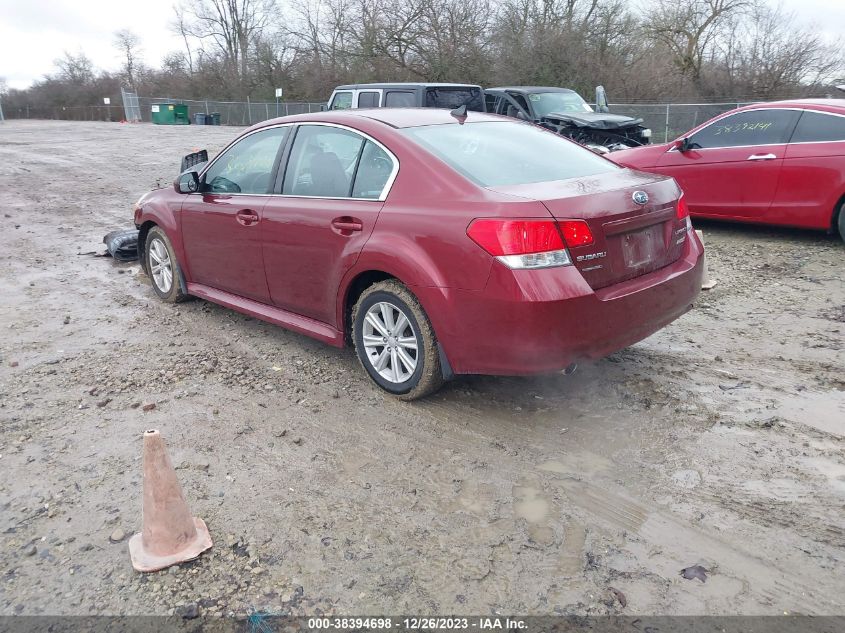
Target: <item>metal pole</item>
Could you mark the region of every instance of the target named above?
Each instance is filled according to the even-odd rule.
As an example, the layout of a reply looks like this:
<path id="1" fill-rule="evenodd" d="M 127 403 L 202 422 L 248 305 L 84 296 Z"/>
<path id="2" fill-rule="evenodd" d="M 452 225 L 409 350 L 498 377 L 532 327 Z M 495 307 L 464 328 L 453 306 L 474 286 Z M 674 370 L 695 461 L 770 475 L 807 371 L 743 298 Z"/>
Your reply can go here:
<path id="1" fill-rule="evenodd" d="M 0 97 L 0 122 L 4 122 L 5 119 L 4 118 L 2 107 L 2 100 Z"/>
<path id="2" fill-rule="evenodd" d="M 280 116 L 279 115 L 279 97 L 276 97 L 276 117 Z"/>
<path id="3" fill-rule="evenodd" d="M 669 134 L 669 130 L 670 108 L 670 104 L 666 104 L 666 108 L 665 125 L 664 142 L 668 142 Z"/>
<path id="4" fill-rule="evenodd" d="M 269 115 L 269 104 L 265 102 L 265 114 L 266 118 L 265 120 L 270 118 Z"/>
<path id="5" fill-rule="evenodd" d="M 251 125 L 251 107 L 249 95 L 247 97 L 247 110 L 248 114 L 247 116 L 248 120 L 248 124 Z"/>

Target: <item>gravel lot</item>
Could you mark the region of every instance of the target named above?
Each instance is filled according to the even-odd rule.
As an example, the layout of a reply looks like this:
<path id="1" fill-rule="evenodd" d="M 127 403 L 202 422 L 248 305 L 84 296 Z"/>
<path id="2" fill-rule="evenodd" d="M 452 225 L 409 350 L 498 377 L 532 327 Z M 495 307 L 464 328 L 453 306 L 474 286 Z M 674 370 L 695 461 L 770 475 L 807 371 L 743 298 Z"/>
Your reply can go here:
<path id="1" fill-rule="evenodd" d="M 106 231 L 131 225 L 131 205 L 143 192 L 171 181 L 182 155 L 201 146 L 216 153 L 239 129 L 8 120 L 0 129 L 0 473 L 0 614 L 166 614 L 197 606 L 201 613 L 246 613 L 252 609 L 309 614 L 572 614 L 845 614 L 845 293 L 842 244 L 836 237 L 793 231 L 703 223 L 711 273 L 719 282 L 689 314 L 647 340 L 568 376 L 530 378 L 460 377 L 427 401 L 402 404 L 372 387 L 350 350 L 338 350 L 200 300 L 174 306 L 158 302 L 139 266 L 94 256 Z M 216 544 L 210 552 L 183 567 L 144 576 L 132 571 L 125 540 L 141 526 L 141 433 L 149 427 L 162 430 L 193 513 L 206 519 Z M 697 563 L 709 570 L 707 582 L 682 578 L 678 571 Z"/>

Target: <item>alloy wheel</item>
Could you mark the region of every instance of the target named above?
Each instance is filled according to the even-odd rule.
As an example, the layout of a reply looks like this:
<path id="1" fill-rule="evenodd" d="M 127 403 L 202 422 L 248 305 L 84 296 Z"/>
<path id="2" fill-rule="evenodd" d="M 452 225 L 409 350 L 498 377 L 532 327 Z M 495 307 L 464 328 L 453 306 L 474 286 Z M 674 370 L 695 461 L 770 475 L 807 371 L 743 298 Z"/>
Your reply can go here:
<path id="1" fill-rule="evenodd" d="M 409 380 L 417 368 L 419 357 L 419 343 L 418 336 L 406 314 L 397 306 L 388 302 L 379 302 L 368 308 L 363 323 L 363 344 L 367 360 L 382 378 L 392 383 L 399 384 Z"/>
<path id="2" fill-rule="evenodd" d="M 162 240 L 156 237 L 151 240 L 149 249 L 150 267 L 150 271 L 154 282 L 158 290 L 163 294 L 167 294 L 171 289 L 173 282 L 173 269 L 171 260 L 168 249 Z"/>

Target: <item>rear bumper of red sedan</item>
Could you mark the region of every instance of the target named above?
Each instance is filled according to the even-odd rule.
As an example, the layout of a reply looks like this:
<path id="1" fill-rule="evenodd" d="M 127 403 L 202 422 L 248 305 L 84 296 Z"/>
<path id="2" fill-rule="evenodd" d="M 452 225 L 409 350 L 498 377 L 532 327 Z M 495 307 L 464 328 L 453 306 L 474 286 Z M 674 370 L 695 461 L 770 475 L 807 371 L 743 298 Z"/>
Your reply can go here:
<path id="1" fill-rule="evenodd" d="M 525 375 L 558 371 L 579 360 L 600 358 L 644 339 L 688 311 L 700 291 L 703 268 L 703 248 L 692 232 L 681 257 L 669 266 L 631 280 L 594 291 L 573 266 L 535 270 L 511 270 L 499 264 L 494 265 L 486 287 L 481 291 L 444 290 L 436 288 L 415 288 L 429 313 L 453 371 L 462 374 Z"/>

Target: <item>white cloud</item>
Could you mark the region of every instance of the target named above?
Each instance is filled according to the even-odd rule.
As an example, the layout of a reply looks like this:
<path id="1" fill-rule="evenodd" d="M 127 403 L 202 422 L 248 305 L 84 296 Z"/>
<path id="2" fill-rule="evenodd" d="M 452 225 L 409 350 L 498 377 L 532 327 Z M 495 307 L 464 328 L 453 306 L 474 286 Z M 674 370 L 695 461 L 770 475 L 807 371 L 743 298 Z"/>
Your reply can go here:
<path id="1" fill-rule="evenodd" d="M 127 27 L 140 37 L 143 60 L 149 65 L 158 66 L 162 58 L 171 51 L 183 49 L 182 41 L 168 29 L 174 16 L 173 5 L 175 0 L 148 0 L 118 3 L 99 0 L 0 0 L 0 75 L 6 78 L 11 88 L 24 88 L 45 75 L 55 71 L 54 60 L 62 57 L 65 51 L 73 53 L 84 52 L 99 69 L 114 71 L 120 67 L 122 58 L 113 46 L 114 32 Z"/>

